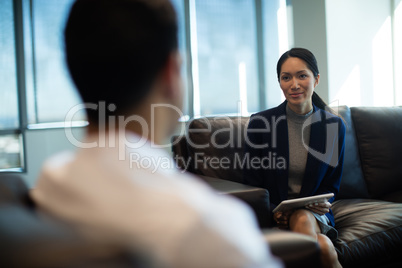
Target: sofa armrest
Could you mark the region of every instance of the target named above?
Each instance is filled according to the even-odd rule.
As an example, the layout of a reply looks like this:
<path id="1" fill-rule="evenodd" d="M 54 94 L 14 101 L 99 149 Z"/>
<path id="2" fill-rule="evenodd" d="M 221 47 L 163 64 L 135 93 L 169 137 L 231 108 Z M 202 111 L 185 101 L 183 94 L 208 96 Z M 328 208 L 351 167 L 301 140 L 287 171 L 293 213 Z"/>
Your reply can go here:
<path id="1" fill-rule="evenodd" d="M 304 235 L 288 231 L 284 231 L 277 229 L 265 229 L 263 231 L 264 237 L 270 247 L 272 254 L 282 260 L 287 268 L 298 267 L 321 267 L 320 262 L 320 251 L 318 243 L 311 237 Z"/>
<path id="2" fill-rule="evenodd" d="M 263 228 L 263 234 L 265 239 L 269 245 L 273 255 L 284 261 L 285 267 L 320 267 L 320 252 L 318 244 L 314 239 L 308 236 L 287 231 L 283 231 L 278 229 L 265 229 L 270 226 L 270 211 L 269 194 L 267 190 L 262 188 L 254 187 L 230 181 L 204 176 L 200 176 L 203 180 L 219 193 L 225 194 L 229 194 L 244 201 L 252 208 L 256 215 L 260 227 Z"/>
<path id="3" fill-rule="evenodd" d="M 260 228 L 265 228 L 270 227 L 271 220 L 270 213 L 269 193 L 266 189 L 255 187 L 250 186 L 235 182 L 204 176 L 200 176 L 203 180 L 219 193 L 225 194 L 229 194 L 245 202 L 251 207 L 255 214 L 259 224 Z"/>
<path id="4" fill-rule="evenodd" d="M 0 174 L 0 267 L 58 267 L 62 268 L 79 267 L 142 267 L 144 257 L 131 252 L 123 245 L 119 245 L 115 243 L 98 240 L 89 239 L 72 227 L 67 224 L 40 212 L 36 210 L 34 205 L 28 195 L 28 188 L 23 180 L 19 175 L 11 174 Z"/>

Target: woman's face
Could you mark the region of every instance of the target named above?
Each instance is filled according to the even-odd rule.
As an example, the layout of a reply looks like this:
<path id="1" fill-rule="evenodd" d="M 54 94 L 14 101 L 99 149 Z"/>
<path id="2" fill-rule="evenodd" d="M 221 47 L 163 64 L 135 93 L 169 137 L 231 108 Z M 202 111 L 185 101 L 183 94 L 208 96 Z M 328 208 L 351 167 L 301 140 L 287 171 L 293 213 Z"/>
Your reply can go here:
<path id="1" fill-rule="evenodd" d="M 298 58 L 294 57 L 290 57 L 282 64 L 281 71 L 279 78 L 280 86 L 282 90 L 290 108 L 295 112 L 301 114 L 305 114 L 309 112 L 312 108 L 312 96 L 314 89 L 318 84 L 319 80 L 319 75 L 315 78 L 313 72 L 309 69 L 304 61 Z"/>

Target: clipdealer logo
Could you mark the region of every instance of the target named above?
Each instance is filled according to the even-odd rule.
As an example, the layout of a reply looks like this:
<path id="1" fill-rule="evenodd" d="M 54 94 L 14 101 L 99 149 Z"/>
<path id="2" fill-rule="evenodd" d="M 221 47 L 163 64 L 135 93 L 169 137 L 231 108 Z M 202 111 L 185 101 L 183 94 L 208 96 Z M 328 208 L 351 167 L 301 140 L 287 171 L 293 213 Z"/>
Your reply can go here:
<path id="1" fill-rule="evenodd" d="M 179 136 L 185 136 L 187 144 L 195 149 L 192 159 L 182 159 L 176 156 L 174 160 L 183 162 L 186 169 L 192 163 L 197 167 L 206 168 L 251 168 L 286 169 L 286 158 L 279 155 L 274 150 L 268 152 L 266 156 L 260 157 L 251 157 L 247 153 L 243 155 L 238 153 L 227 157 L 208 156 L 208 154 L 202 153 L 205 148 L 223 149 L 230 148 L 241 148 L 245 142 L 249 147 L 256 149 L 270 148 L 275 149 L 278 145 L 277 140 L 279 135 L 278 128 L 279 123 L 286 123 L 286 115 L 268 119 L 258 115 L 252 117 L 252 120 L 258 120 L 262 122 L 260 128 L 249 129 L 245 126 L 234 126 L 242 120 L 234 120 L 231 116 L 220 116 L 196 119 L 204 125 L 194 129 L 187 127 L 180 130 Z M 71 108 L 65 118 L 65 134 L 70 143 L 79 148 L 109 147 L 117 147 L 119 151 L 119 160 L 125 160 L 128 156 L 131 161 L 137 162 L 141 159 L 131 157 L 126 149 L 139 149 L 147 143 L 147 136 L 154 137 L 155 109 L 162 107 L 172 109 L 179 117 L 184 116 L 178 107 L 168 104 L 151 105 L 151 122 L 147 122 L 144 118 L 137 115 L 132 115 L 128 117 L 109 115 L 106 121 L 106 114 L 111 114 L 116 108 L 114 104 L 107 105 L 104 101 L 97 104 L 93 103 L 80 104 Z M 323 113 L 316 111 L 303 124 L 302 129 L 324 121 L 326 130 L 325 152 L 319 152 L 304 142 L 304 130 L 302 136 L 303 145 L 309 153 L 317 159 L 333 167 L 337 167 L 339 154 L 338 120 L 330 120 L 335 116 L 330 113 Z M 77 140 L 72 131 L 73 116 L 79 111 L 85 109 L 97 110 L 99 115 L 99 128 L 97 140 L 83 141 Z M 144 133 L 137 141 L 129 140 L 125 131 L 126 125 L 133 122 L 140 125 Z M 247 133 L 270 134 L 271 140 L 261 144 L 254 144 L 248 137 Z M 211 123 L 215 120 L 226 120 L 228 123 L 220 124 L 226 128 L 215 129 Z M 192 137 L 196 137 L 198 133 L 205 133 L 211 139 L 202 141 Z M 180 141 L 176 140 L 172 143 L 157 145 L 158 148 L 169 148 Z M 166 166 L 168 161 L 155 162 L 157 166 L 162 165 Z M 219 138 L 222 134 L 224 139 Z M 151 147 L 156 146 L 151 143 Z"/>
<path id="2" fill-rule="evenodd" d="M 302 127 L 302 139 L 303 145 L 307 151 L 317 159 L 335 168 L 338 164 L 339 156 L 339 122 L 333 119 L 331 123 L 327 122 L 332 118 L 336 118 L 336 116 L 331 113 L 323 113 L 326 115 L 323 117 L 321 111 L 316 111 L 305 121 Z M 326 134 L 325 141 L 326 141 L 324 153 L 319 152 L 305 143 L 304 134 L 304 129 L 308 126 L 325 121 L 325 126 Z"/>

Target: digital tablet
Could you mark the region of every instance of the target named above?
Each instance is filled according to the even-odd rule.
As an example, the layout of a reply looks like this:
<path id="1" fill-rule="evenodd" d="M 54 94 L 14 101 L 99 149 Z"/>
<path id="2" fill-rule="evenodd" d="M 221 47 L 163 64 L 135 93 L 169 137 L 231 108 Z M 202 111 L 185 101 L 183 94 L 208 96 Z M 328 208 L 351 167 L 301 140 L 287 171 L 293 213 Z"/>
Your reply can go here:
<path id="1" fill-rule="evenodd" d="M 297 208 L 301 208 L 313 203 L 322 203 L 326 202 L 335 195 L 332 193 L 326 193 L 328 194 L 324 194 L 306 197 L 287 200 L 281 202 L 273 211 L 273 213 L 277 212 L 278 211 L 285 211 Z"/>

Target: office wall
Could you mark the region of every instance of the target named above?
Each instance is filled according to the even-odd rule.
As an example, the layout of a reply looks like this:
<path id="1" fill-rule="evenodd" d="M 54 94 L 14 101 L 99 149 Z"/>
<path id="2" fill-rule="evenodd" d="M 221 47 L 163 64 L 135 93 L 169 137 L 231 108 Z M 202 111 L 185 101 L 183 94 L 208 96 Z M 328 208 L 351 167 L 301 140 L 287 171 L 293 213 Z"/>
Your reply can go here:
<path id="1" fill-rule="evenodd" d="M 77 127 L 67 130 L 71 132 L 68 134 L 73 136 L 70 139 L 64 128 L 29 130 L 26 133 L 26 151 L 25 149 L 27 163 L 26 164 L 26 172 L 21 174 L 21 175 L 30 188 L 34 187 L 35 184 L 40 173 L 41 168 L 46 159 L 55 154 L 64 151 L 74 151 L 78 149 L 74 144 L 82 143 L 85 133 L 85 127 Z M 174 135 L 181 135 L 184 133 L 185 123 L 179 123 Z M 169 154 L 171 151 L 170 138 L 164 141 L 164 148 Z"/>
<path id="2" fill-rule="evenodd" d="M 374 106 L 393 105 L 393 80 L 392 57 L 391 16 L 391 0 L 326 0 L 326 24 L 328 75 L 328 91 L 330 101 L 334 101 L 351 106 L 363 105 L 368 106 Z"/>
<path id="3" fill-rule="evenodd" d="M 287 3 L 292 6 L 291 14 L 293 21 L 293 43 L 290 47 L 301 47 L 309 49 L 314 54 L 317 59 L 320 75 L 320 82 L 316 89 L 316 91 L 324 101 L 329 101 L 328 82 L 328 60 L 327 53 L 326 20 L 326 2 L 322 0 L 293 0 Z"/>
<path id="4" fill-rule="evenodd" d="M 288 5 L 291 9 L 290 15 L 293 22 L 293 42 L 290 47 L 304 47 L 309 49 L 316 55 L 321 75 L 320 84 L 316 89 L 317 93 L 326 101 L 334 105 L 363 106 L 387 106 L 399 104 L 398 100 L 402 98 L 402 93 L 397 90 L 394 97 L 394 83 L 402 89 L 402 81 L 398 76 L 394 77 L 393 72 L 392 22 L 391 17 L 393 10 L 397 13 L 402 13 L 402 5 L 400 0 L 287 0 Z M 402 19 L 396 18 L 394 26 L 396 30 L 402 27 L 401 23 Z M 402 40 L 398 35 L 395 40 Z M 399 47 L 396 43 L 395 50 Z M 399 62 L 397 67 L 402 66 Z"/>
<path id="5" fill-rule="evenodd" d="M 28 186 L 33 187 L 39 174 L 41 167 L 46 159 L 57 152 L 68 150 L 75 150 L 76 148 L 68 139 L 63 128 L 59 128 L 55 129 L 46 129 L 30 130 L 26 131 L 26 146 L 25 150 L 26 158 L 26 173 L 21 174 Z M 77 140 L 82 140 L 85 130 L 83 127 L 72 128 L 72 133 Z"/>
<path id="6" fill-rule="evenodd" d="M 395 94 L 395 100 L 394 104 L 402 106 L 402 76 L 400 75 L 402 72 L 402 0 L 393 0 L 392 5 L 392 10 L 394 18 L 393 24 L 394 36 L 394 72 Z"/>

